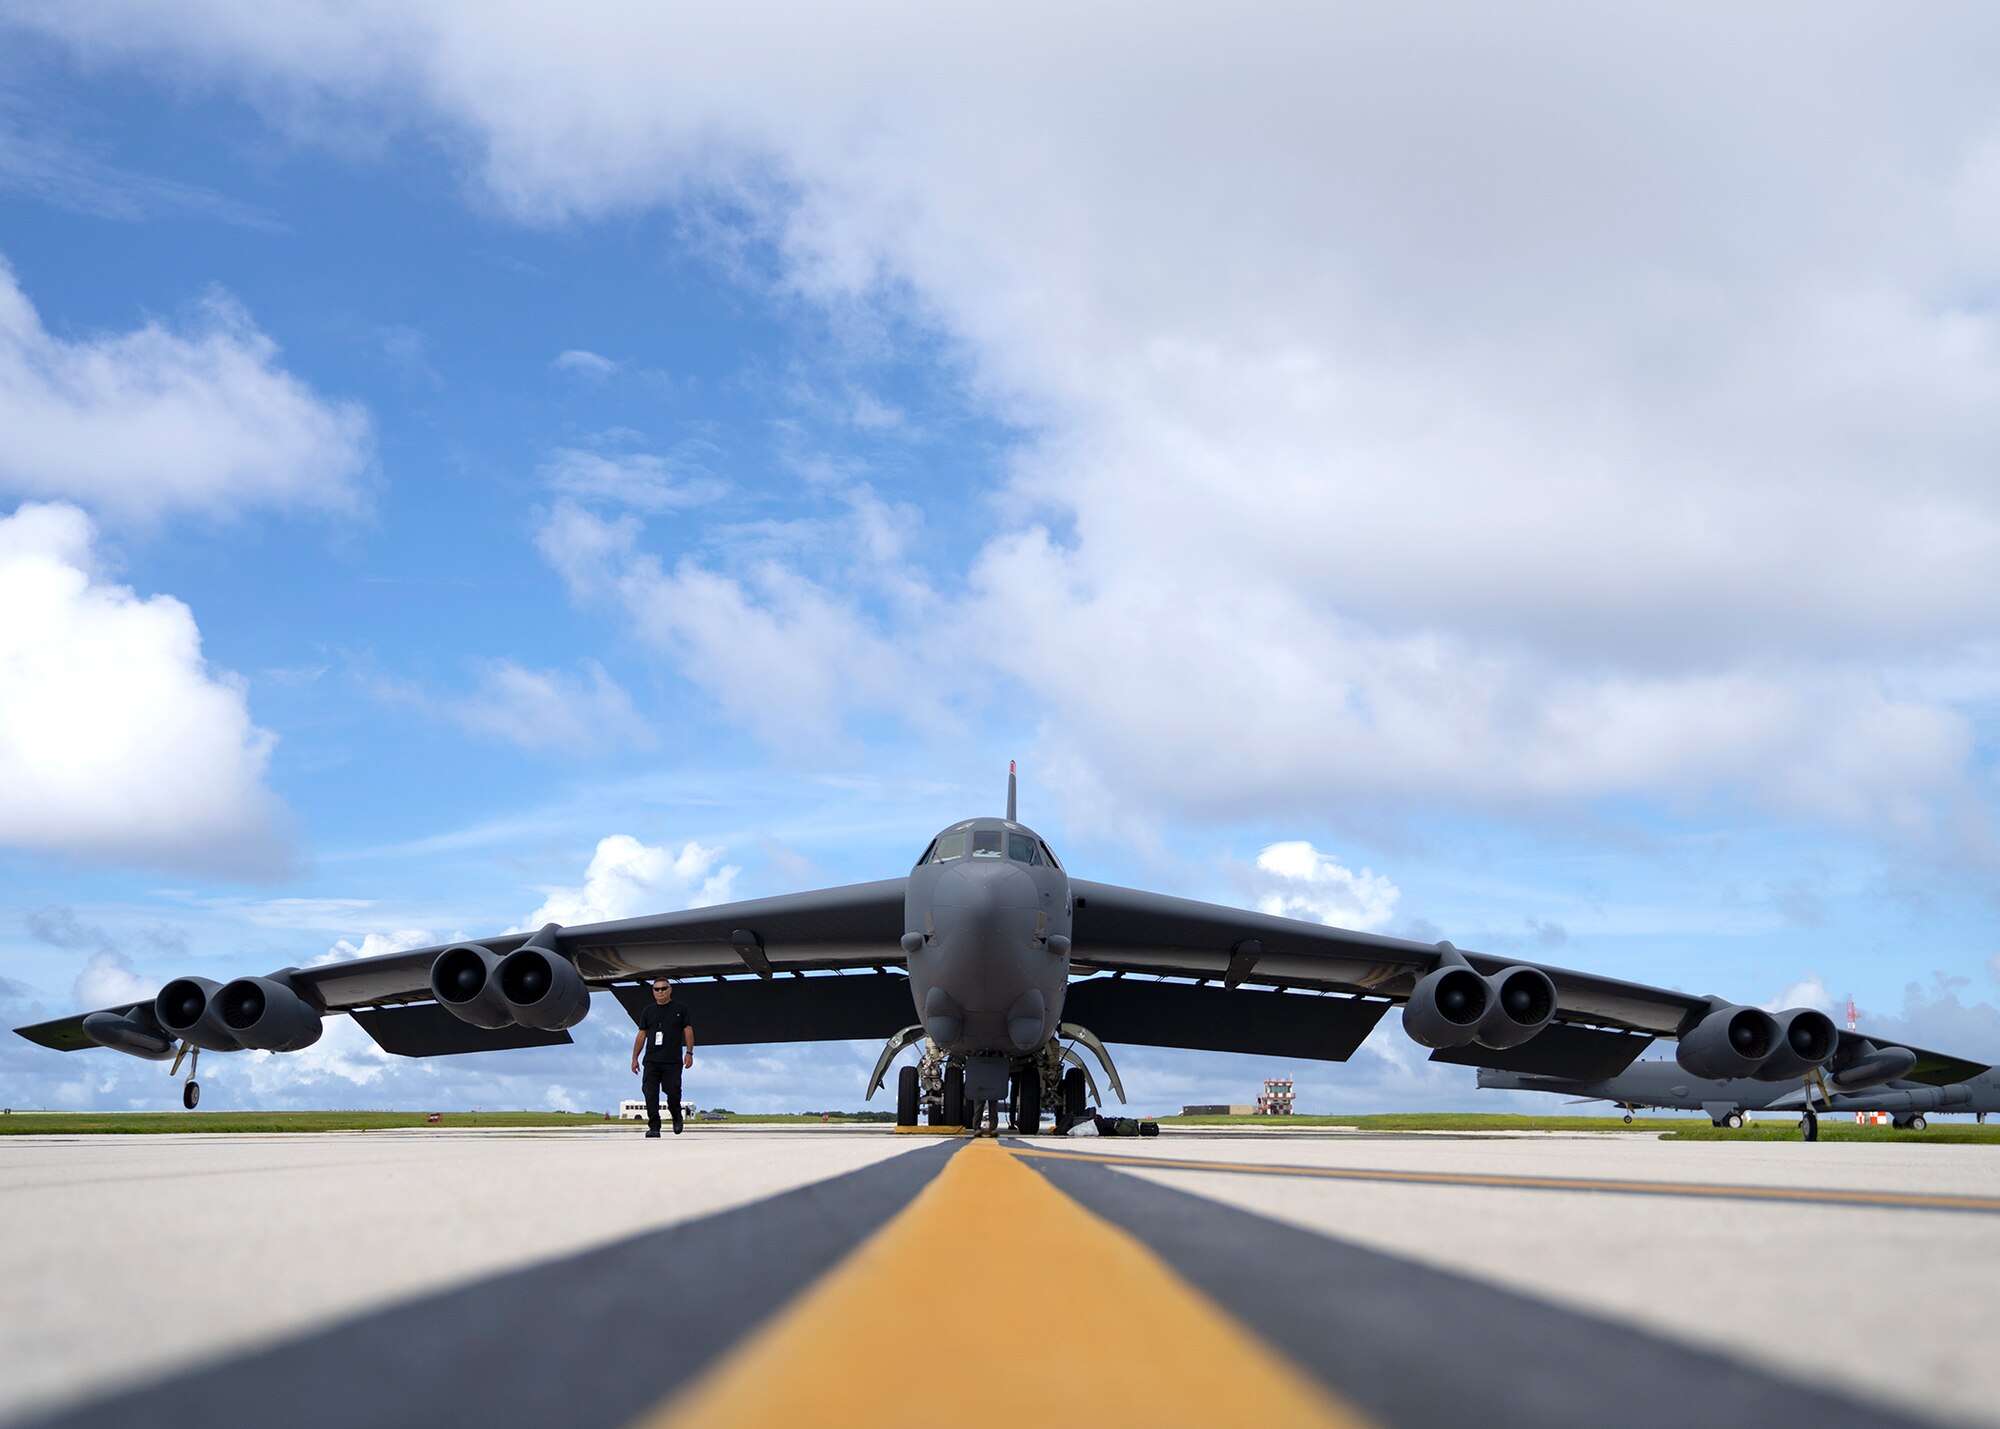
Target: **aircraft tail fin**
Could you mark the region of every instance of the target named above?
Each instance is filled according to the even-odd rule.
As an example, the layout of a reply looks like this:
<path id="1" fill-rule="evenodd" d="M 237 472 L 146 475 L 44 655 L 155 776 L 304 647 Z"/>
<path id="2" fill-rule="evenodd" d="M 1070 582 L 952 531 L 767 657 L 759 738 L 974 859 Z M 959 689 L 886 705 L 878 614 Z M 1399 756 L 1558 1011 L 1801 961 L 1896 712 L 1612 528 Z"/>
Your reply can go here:
<path id="1" fill-rule="evenodd" d="M 1007 794 L 1006 817 L 1009 822 L 1018 822 L 1017 815 L 1016 780 L 1016 762 L 1010 759 Z"/>

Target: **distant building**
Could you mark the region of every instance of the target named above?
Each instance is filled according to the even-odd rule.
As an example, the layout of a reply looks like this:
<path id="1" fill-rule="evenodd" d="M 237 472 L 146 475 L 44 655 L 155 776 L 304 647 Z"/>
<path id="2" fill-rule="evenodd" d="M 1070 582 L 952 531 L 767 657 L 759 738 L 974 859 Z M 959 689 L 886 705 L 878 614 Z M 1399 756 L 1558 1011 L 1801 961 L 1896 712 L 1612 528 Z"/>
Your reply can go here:
<path id="1" fill-rule="evenodd" d="M 1264 1084 L 1264 1093 L 1259 1099 L 1255 1109 L 1258 1114 L 1276 1116 L 1292 1114 L 1294 1109 L 1294 1095 L 1292 1079 L 1267 1079 Z"/>
<path id="2" fill-rule="evenodd" d="M 1201 1104 L 1184 1106 L 1181 1115 L 1188 1116 L 1252 1115 L 1260 1113 L 1260 1106 L 1247 1104 Z"/>

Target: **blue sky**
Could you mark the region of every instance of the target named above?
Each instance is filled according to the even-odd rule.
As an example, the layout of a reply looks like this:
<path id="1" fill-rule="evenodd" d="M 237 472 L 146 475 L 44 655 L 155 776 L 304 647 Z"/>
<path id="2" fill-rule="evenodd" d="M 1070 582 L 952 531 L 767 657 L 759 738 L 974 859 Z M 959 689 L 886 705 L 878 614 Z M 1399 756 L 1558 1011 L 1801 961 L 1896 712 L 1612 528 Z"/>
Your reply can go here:
<path id="1" fill-rule="evenodd" d="M 998 807 L 1007 758 L 1023 761 L 1023 810 L 1085 876 L 1477 946 L 1755 1002 L 1856 1000 L 1873 1024 L 1973 1055 L 2000 1056 L 1993 889 L 2000 356 L 2000 105 L 1978 71 L 1978 12 L 1886 41 L 1865 9 L 1741 24 L 1727 57 L 1661 19 L 1567 11 L 1555 45 L 1470 10 L 1447 33 L 1389 9 L 1152 11 L 1142 53 L 1113 15 L 959 19 L 888 6 L 839 25 L 808 8 L 733 18 L 608 7 L 558 23 L 529 7 L 301 7 L 275 19 L 197 3 L 174 16 L 96 1 L 0 11 L 0 1005 L 11 1026 L 199 972 L 215 978 L 519 923 L 545 907 L 603 916 L 894 874 L 945 821 Z M 618 1012 L 601 1007 L 570 1050 L 390 1065 L 349 1027 L 298 1058 L 222 1058 L 204 1074 L 212 1105 L 607 1105 L 625 1093 Z M 1132 1050 L 1122 1059 L 1142 1107 L 1250 1097 L 1263 1075 L 1294 1073 L 1308 1110 L 1480 1105 L 1464 1072 L 1429 1068 L 1391 1022 L 1344 1068 Z M 872 1048 L 718 1051 L 691 1091 L 745 1109 L 857 1104 Z M 170 1104 L 163 1072 L 100 1052 L 61 1058 L 23 1045 L 0 1050 L 0 1103 L 75 1107 Z"/>

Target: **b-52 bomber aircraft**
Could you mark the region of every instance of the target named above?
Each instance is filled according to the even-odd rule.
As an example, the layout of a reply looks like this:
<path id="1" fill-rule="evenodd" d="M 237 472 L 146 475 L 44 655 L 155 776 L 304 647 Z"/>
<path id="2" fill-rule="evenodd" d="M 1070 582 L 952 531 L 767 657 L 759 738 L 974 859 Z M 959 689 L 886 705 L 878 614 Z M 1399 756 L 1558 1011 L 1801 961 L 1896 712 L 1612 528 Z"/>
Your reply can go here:
<path id="1" fill-rule="evenodd" d="M 1677 1039 L 1677 1062 L 1690 1076 L 1794 1083 L 1837 1064 L 1844 1042 L 1825 1013 L 1805 1007 L 1778 1013 L 1586 973 L 1074 879 L 1044 839 L 1016 819 L 1016 780 L 1010 765 L 1006 817 L 964 819 L 936 835 L 908 874 L 880 881 L 603 923 L 520 932 L 234 980 L 175 977 L 152 998 L 17 1029 L 35 1043 L 66 1051 L 98 1046 L 188 1067 L 183 1105 L 196 1105 L 199 1052 L 301 1050 L 319 1040 L 327 1016 L 348 1014 L 387 1052 L 417 1057 L 565 1043 L 599 991 L 610 991 L 637 1019 L 650 978 L 709 979 L 682 992 L 705 1045 L 884 1038 L 869 1096 L 900 1052 L 921 1042 L 919 1061 L 899 1071 L 898 1122 L 998 1127 L 1003 1111 L 1014 1130 L 1035 1133 L 1045 1111 L 1078 1115 L 1094 1081 L 1074 1045 L 1090 1048 L 1122 1101 L 1123 1092 L 1104 1043 L 1125 1043 L 1343 1062 L 1391 1006 L 1401 1005 L 1404 1031 L 1442 1062 L 1595 1081 L 1620 1074 L 1655 1038 Z M 1857 1086 L 1876 1074 L 1865 1066 L 1845 1069 Z"/>
<path id="2" fill-rule="evenodd" d="M 1794 1085 L 1744 1078 L 1724 1080 L 1694 1079 L 1675 1063 L 1656 1060 L 1639 1061 L 1614 1077 L 1583 1081 L 1482 1068 L 1477 1075 L 1480 1088 L 1566 1094 L 1579 1101 L 1609 1101 L 1623 1108 L 1627 1123 L 1639 1108 L 1703 1111 L 1717 1127 L 1741 1128 L 1746 1111 L 1800 1112 L 1802 1122 L 1821 1111 L 1889 1114 L 1896 1128 L 1921 1131 L 1927 1126 L 1926 1114 L 1974 1114 L 1982 1123 L 1989 1112 L 2000 1111 L 2000 1070 L 1975 1062 L 1908 1047 L 1883 1048 L 1849 1033 L 1855 1045 L 1844 1060 L 1838 1053 L 1831 1069 L 1821 1080 Z M 1861 1065 L 1863 1089 L 1852 1089 L 1848 1070 Z M 1901 1071 L 1887 1081 L 1877 1080 L 1884 1067 L 1900 1065 Z"/>

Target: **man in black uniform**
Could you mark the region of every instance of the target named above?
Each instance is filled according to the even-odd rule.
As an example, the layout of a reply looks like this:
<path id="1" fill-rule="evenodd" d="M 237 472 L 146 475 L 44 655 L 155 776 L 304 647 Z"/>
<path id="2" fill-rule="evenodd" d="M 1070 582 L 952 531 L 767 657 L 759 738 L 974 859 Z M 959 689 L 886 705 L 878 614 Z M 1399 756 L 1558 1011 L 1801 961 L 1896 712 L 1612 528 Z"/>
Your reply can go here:
<path id="1" fill-rule="evenodd" d="M 632 1054 L 632 1070 L 636 1075 L 644 1061 L 644 1091 L 649 1123 L 648 1138 L 660 1136 L 660 1098 L 663 1093 L 668 1097 L 674 1134 L 682 1133 L 681 1076 L 683 1069 L 693 1067 L 694 1032 L 685 1006 L 672 1001 L 670 981 L 662 976 L 652 981 L 653 1005 L 642 1012 Z"/>

